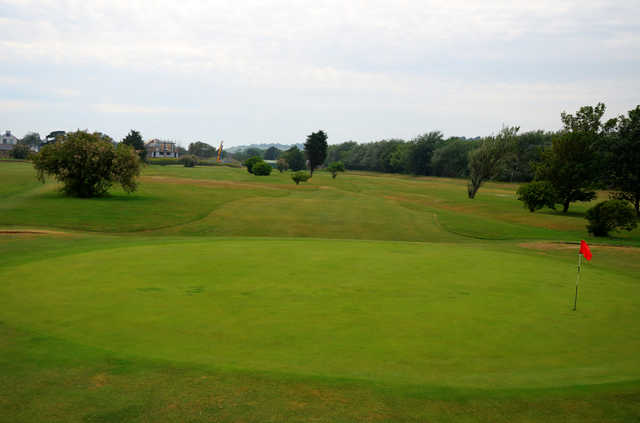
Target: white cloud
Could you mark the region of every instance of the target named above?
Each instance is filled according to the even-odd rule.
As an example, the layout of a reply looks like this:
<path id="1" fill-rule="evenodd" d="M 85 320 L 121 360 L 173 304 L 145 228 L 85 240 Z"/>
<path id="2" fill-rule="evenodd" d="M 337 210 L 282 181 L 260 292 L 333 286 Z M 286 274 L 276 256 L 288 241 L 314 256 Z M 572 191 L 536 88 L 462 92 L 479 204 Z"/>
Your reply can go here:
<path id="1" fill-rule="evenodd" d="M 0 97 L 26 111 L 46 109 L 45 113 L 7 115 L 16 132 L 43 125 L 93 127 L 124 134 L 133 126 L 205 140 L 214 131 L 224 131 L 226 140 L 258 141 L 260 136 L 292 143 L 305 135 L 303 131 L 322 127 L 337 137 L 365 140 L 440 128 L 449 134 L 472 135 L 487 133 L 505 121 L 545 128 L 557 122 L 560 111 L 604 99 L 616 115 L 635 106 L 632 93 L 639 91 L 640 58 L 633 53 L 640 50 L 640 8 L 636 2 L 595 0 L 575 1 L 514 1 L 413 0 L 296 1 L 160 1 L 0 0 L 0 56 L 9 59 L 0 70 Z M 154 119 L 175 114 L 171 122 Z M 452 119 L 458 113 L 465 119 Z"/>
<path id="2" fill-rule="evenodd" d="M 34 111 L 40 109 L 46 108 L 49 104 L 42 102 L 38 101 L 20 100 L 0 100 L 0 111 L 6 113 L 17 112 L 30 111 Z"/>
<path id="3" fill-rule="evenodd" d="M 100 113 L 131 114 L 149 114 L 156 115 L 185 113 L 198 113 L 194 110 L 176 108 L 157 106 L 148 106 L 125 104 L 117 104 L 100 103 L 92 105 L 93 109 Z"/>

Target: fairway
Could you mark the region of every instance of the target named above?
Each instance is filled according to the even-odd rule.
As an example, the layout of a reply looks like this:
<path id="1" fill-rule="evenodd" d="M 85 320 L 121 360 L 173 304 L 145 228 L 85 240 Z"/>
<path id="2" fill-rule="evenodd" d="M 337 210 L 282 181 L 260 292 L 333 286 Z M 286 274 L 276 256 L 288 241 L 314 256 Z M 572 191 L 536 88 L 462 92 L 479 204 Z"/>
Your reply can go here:
<path id="1" fill-rule="evenodd" d="M 545 210 L 531 215 L 514 198 L 515 184 L 487 184 L 473 201 L 466 199 L 464 181 L 349 172 L 336 178 L 319 171 L 307 185 L 295 186 L 286 173 L 259 178 L 238 169 L 211 167 L 146 167 L 139 192 L 129 195 L 116 191 L 104 198 L 84 200 L 63 198 L 54 184 L 36 184 L 28 163 L 0 163 L 0 174 L 12 182 L 1 191 L 2 231 L 0 240 L 0 421 L 407 421 L 632 421 L 640 411 L 640 302 L 640 232 L 636 230 L 598 242 L 585 233 L 582 205 L 569 215 Z M 593 244 L 594 260 L 584 266 L 577 312 L 572 311 L 576 272 L 577 245 L 581 237 Z"/>

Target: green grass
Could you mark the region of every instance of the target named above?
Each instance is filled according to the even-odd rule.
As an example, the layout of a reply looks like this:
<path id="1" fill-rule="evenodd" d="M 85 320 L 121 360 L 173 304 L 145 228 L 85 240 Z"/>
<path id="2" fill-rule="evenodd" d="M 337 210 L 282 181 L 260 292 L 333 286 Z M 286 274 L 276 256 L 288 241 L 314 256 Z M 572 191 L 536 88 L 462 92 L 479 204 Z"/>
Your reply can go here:
<path id="1" fill-rule="evenodd" d="M 0 175 L 8 183 L 0 189 L 0 212 L 4 229 L 52 229 L 56 234 L 0 234 L 0 422 L 241 421 L 488 421 L 638 421 L 640 414 L 640 304 L 640 249 L 640 232 L 621 234 L 593 245 L 594 259 L 583 268 L 578 311 L 572 312 L 577 246 L 547 242 L 591 240 L 584 229 L 586 205 L 575 205 L 569 215 L 548 211 L 531 214 L 514 198 L 515 184 L 487 184 L 473 201 L 466 198 L 465 181 L 349 172 L 334 179 L 319 171 L 309 183 L 296 187 L 286 173 L 257 178 L 243 170 L 224 167 L 151 166 L 145 169 L 139 191 L 131 196 L 117 190 L 102 199 L 68 199 L 57 192 L 55 183 L 38 184 L 28 163 L 1 162 Z"/>
<path id="2" fill-rule="evenodd" d="M 296 186 L 291 180 L 289 174 L 276 172 L 267 177 L 254 176 L 242 169 L 218 167 L 149 166 L 145 168 L 139 190 L 131 196 L 115 188 L 108 197 L 96 199 L 69 199 L 60 194 L 55 184 L 40 185 L 36 182 L 30 164 L 3 162 L 1 169 L 9 178 L 21 182 L 3 188 L 8 193 L 0 204 L 4 226 L 26 226 L 117 233 L 146 231 L 159 235 L 275 236 L 418 241 L 448 241 L 470 239 L 541 239 L 565 241 L 580 239 L 619 244 L 640 245 L 640 231 L 617 233 L 610 239 L 592 239 L 586 231 L 584 213 L 589 205 L 575 203 L 567 214 L 546 210 L 530 214 L 515 197 L 516 185 L 487 183 L 481 190 L 475 200 L 466 199 L 465 181 L 445 178 L 419 178 L 348 172 L 333 180 L 327 172 L 317 172 L 311 182 Z"/>
<path id="3" fill-rule="evenodd" d="M 620 275 L 610 282 L 608 268 L 588 268 L 580 313 L 570 312 L 574 272 L 572 260 L 467 245 L 387 243 L 359 241 L 320 241 L 220 240 L 216 242 L 157 245 L 103 250 L 32 262 L 0 273 L 5 283 L 0 290 L 0 317 L 17 326 L 128 355 L 222 367 L 370 380 L 399 384 L 423 384 L 480 388 L 497 387 L 547 387 L 640 379 L 640 364 L 635 354 L 640 348 L 640 330 L 623 326 L 640 312 L 640 306 L 633 301 L 640 289 L 631 277 Z M 593 341 L 607 338 L 605 345 Z"/>

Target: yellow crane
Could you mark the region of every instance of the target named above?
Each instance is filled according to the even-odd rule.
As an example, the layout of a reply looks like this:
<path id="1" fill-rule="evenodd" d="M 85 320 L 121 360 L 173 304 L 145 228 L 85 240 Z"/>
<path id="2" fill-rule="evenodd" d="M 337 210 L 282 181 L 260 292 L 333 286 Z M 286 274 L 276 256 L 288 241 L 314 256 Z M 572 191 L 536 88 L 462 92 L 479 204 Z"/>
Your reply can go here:
<path id="1" fill-rule="evenodd" d="M 223 141 L 221 141 L 217 152 L 217 162 L 220 162 L 221 160 L 223 148 Z"/>

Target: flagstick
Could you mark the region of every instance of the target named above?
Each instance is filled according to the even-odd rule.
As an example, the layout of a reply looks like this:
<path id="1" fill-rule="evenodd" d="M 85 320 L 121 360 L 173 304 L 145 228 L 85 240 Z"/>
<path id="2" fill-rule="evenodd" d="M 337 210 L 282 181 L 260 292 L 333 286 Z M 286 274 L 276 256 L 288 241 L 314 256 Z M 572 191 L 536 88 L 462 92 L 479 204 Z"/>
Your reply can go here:
<path id="1" fill-rule="evenodd" d="M 580 277 L 581 263 L 582 254 L 579 253 L 579 258 L 577 270 L 577 274 L 576 285 L 574 301 L 574 306 L 573 311 L 576 311 L 577 307 L 577 303 L 578 287 Z"/>

